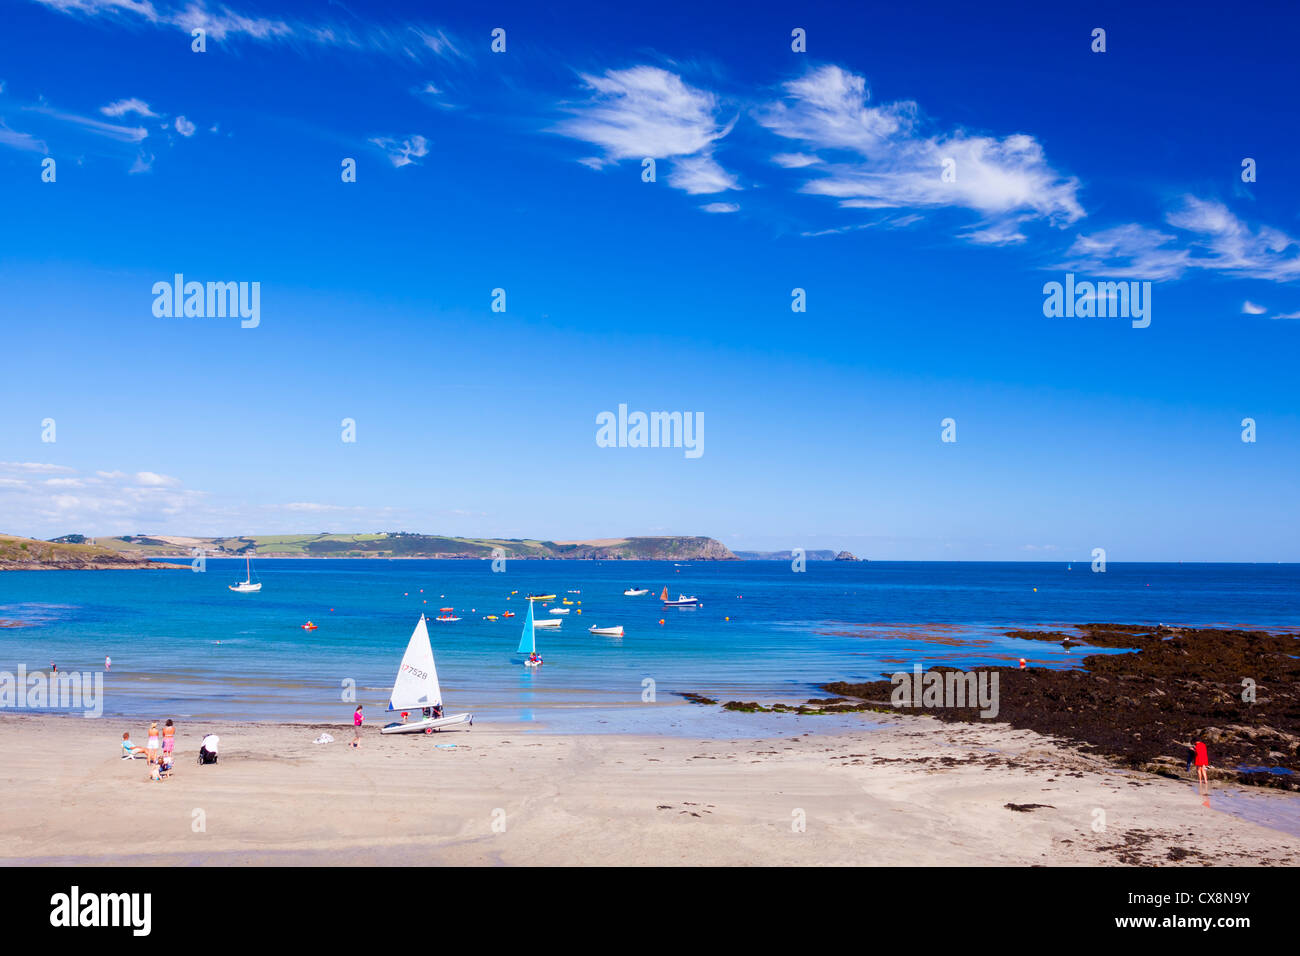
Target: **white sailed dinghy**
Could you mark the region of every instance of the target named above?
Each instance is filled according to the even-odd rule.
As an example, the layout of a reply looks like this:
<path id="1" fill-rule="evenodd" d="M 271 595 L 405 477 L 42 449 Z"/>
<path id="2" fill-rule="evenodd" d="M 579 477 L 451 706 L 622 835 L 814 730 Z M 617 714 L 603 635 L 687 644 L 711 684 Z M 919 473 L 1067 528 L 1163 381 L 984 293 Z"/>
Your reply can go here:
<path id="1" fill-rule="evenodd" d="M 442 697 L 425 618 L 422 614 L 409 641 L 398 672 L 388 706 L 388 711 L 408 711 L 442 706 Z M 439 730 L 457 724 L 468 723 L 472 725 L 472 714 L 464 713 L 443 717 L 431 717 L 408 723 L 395 722 L 381 728 L 381 734 L 410 733 Z"/>

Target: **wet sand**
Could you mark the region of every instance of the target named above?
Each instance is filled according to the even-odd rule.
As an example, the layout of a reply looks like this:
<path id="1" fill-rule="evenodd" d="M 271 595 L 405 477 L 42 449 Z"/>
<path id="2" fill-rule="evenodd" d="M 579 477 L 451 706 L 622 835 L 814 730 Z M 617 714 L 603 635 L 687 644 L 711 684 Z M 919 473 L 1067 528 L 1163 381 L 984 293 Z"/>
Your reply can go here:
<path id="1" fill-rule="evenodd" d="M 703 865 L 1095 865 L 1100 864 L 1293 866 L 1300 863 L 1300 837 L 1253 821 L 1294 821 L 1296 795 L 1262 791 L 1203 804 L 1194 783 L 1119 768 L 1035 733 L 994 724 L 945 724 L 928 717 L 887 717 L 882 727 L 762 740 L 709 740 L 652 736 L 531 734 L 501 724 L 442 734 L 382 737 L 370 727 L 359 751 L 346 747 L 351 728 L 273 724 L 180 727 L 176 776 L 164 782 L 149 782 L 145 762 L 119 759 L 121 732 L 128 728 L 139 745 L 146 726 L 68 717 L 5 715 L 0 722 L 5 761 L 0 771 L 0 863 L 68 864 Z M 216 766 L 196 766 L 198 738 L 210 728 L 222 734 L 221 759 Z M 1218 808 L 1248 802 L 1251 821 Z M 335 736 L 329 745 L 311 743 L 324 730 Z"/>

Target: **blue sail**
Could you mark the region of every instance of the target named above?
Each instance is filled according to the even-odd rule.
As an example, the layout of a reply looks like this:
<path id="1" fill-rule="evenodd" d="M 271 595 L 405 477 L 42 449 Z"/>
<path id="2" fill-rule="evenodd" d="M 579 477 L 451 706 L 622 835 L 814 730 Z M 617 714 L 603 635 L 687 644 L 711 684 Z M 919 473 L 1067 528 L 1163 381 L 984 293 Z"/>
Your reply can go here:
<path id="1" fill-rule="evenodd" d="M 528 609 L 517 652 L 523 654 L 531 654 L 535 649 L 533 601 L 527 600 Z"/>

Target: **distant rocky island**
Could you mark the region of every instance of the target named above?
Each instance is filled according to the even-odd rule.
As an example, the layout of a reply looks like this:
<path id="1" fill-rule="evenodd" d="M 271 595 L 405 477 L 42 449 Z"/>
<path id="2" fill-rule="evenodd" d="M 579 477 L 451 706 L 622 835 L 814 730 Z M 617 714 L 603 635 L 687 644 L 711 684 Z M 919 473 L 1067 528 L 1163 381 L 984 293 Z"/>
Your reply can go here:
<path id="1" fill-rule="evenodd" d="M 92 539 L 75 533 L 41 544 L 75 548 L 95 546 L 99 552 L 149 565 L 148 558 L 188 558 L 199 553 L 209 557 L 236 557 L 253 554 L 261 558 L 406 558 L 542 560 L 551 559 L 708 561 L 737 559 L 736 555 L 714 538 L 699 536 L 647 536 L 564 541 L 529 539 L 481 539 L 399 532 L 378 532 L 371 534 L 322 533 L 313 534 L 255 535 L 228 537 L 200 537 L 154 534 L 136 534 Z"/>
<path id="2" fill-rule="evenodd" d="M 735 556 L 743 560 L 773 560 L 790 561 L 794 559 L 794 554 L 793 550 L 775 551 L 742 551 L 734 551 Z M 858 561 L 862 560 L 847 551 L 836 552 L 832 550 L 806 550 L 804 554 L 805 560 L 824 561 Z"/>

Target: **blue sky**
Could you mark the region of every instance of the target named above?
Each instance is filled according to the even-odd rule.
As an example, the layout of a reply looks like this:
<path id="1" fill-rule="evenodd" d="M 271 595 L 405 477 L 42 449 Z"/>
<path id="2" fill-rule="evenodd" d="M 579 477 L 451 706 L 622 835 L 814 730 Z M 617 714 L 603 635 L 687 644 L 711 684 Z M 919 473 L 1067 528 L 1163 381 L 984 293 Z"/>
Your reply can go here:
<path id="1" fill-rule="evenodd" d="M 928 5 L 912 10 L 769 4 L 709 12 L 696 5 L 435 8 L 429 5 L 6 0 L 0 44 L 0 272 L 8 385 L 0 417 L 0 529 L 29 535 L 401 530 L 564 539 L 629 534 L 709 534 L 736 548 L 846 548 L 879 559 L 1083 559 L 1102 546 L 1111 560 L 1300 560 L 1300 421 L 1294 399 L 1300 296 L 1300 148 L 1294 118 L 1296 12 L 1265 3 L 1246 17 L 1182 4 L 1176 17 L 1120 5 Z M 1138 329 L 1126 318 L 1045 318 L 1043 284 L 1081 278 L 1151 282 L 1152 325 Z M 260 320 L 155 317 L 151 287 L 178 273 L 190 280 L 260 282 Z M 618 408 L 702 413 L 705 450 L 597 447 L 595 416 Z M 792 289 L 806 289 L 807 312 L 791 312 Z M 340 440 L 342 418 L 356 420 L 356 443 Z M 343 159 L 356 159 L 357 182 L 341 182 Z M 206 53 L 191 51 L 193 28 L 206 29 Z M 792 29 L 806 30 L 807 52 L 791 51 Z M 506 312 L 491 311 L 492 289 L 506 289 Z M 957 442 L 939 441 L 947 417 L 957 421 Z M 656 159 L 656 182 L 642 182 L 643 158 Z M 1257 441 L 1240 440 L 1245 417 L 1256 420 Z M 1244 158 L 1256 160 L 1256 182 L 1241 181 Z M 1091 52 L 1096 27 L 1106 29 L 1106 52 Z M 491 51 L 493 29 L 505 29 L 505 53 Z"/>

